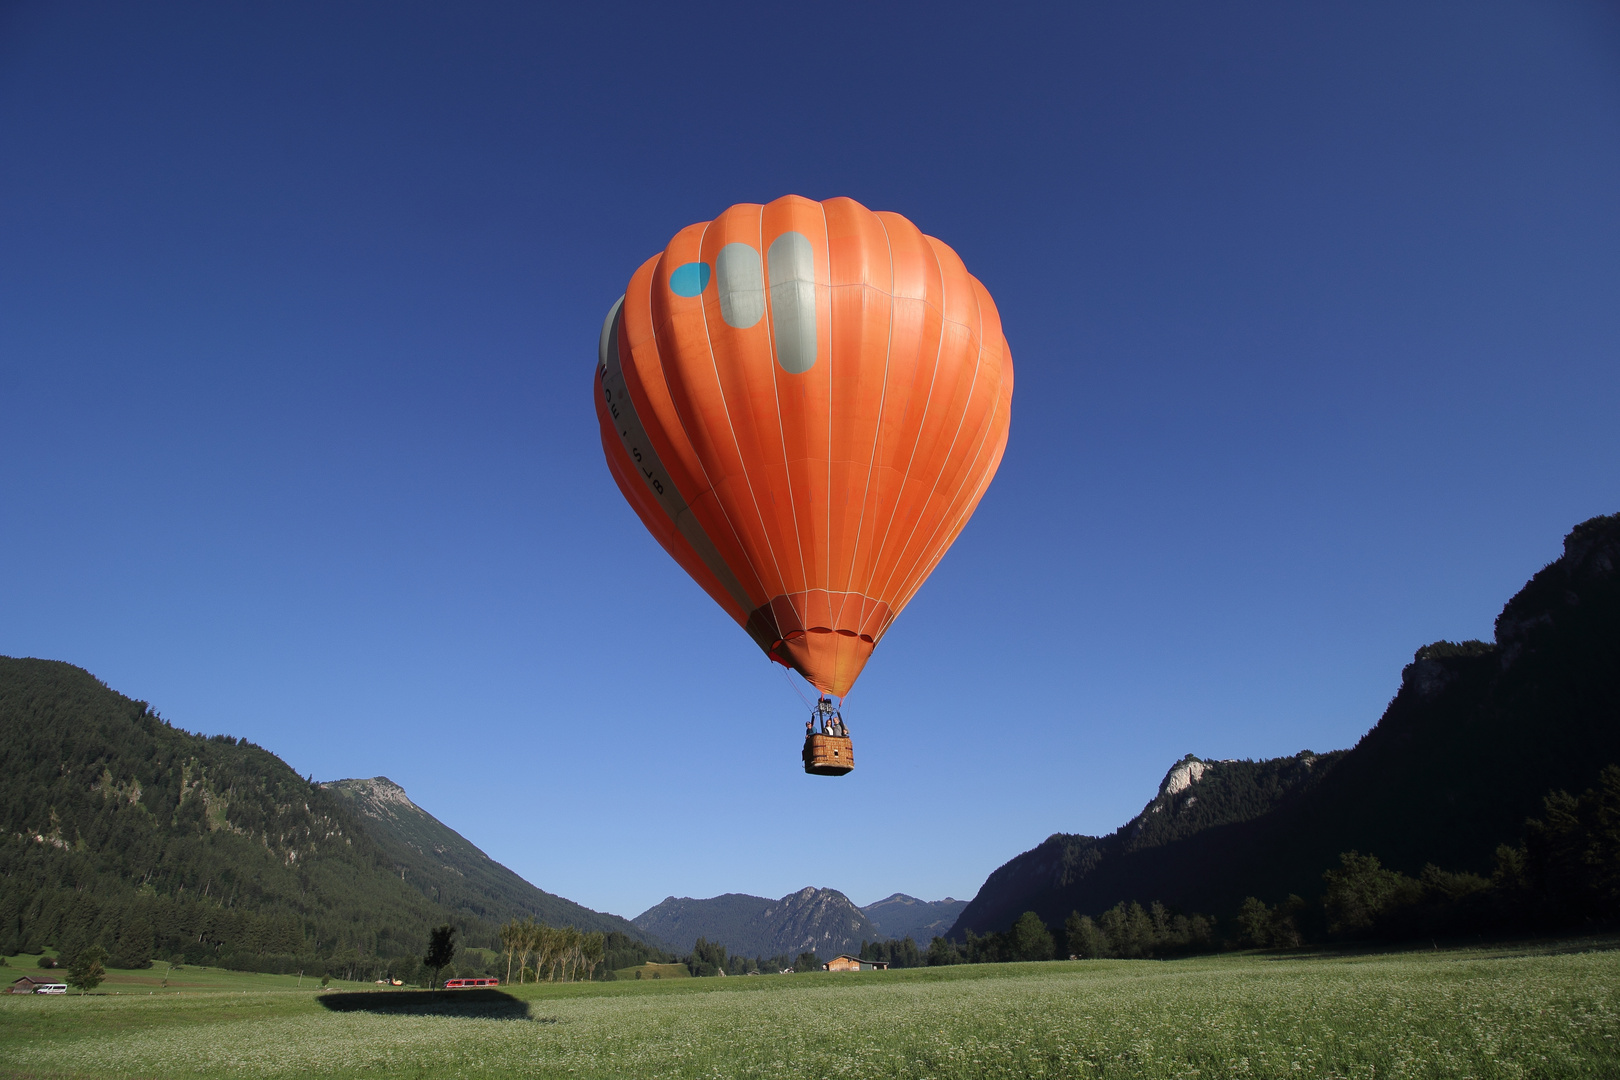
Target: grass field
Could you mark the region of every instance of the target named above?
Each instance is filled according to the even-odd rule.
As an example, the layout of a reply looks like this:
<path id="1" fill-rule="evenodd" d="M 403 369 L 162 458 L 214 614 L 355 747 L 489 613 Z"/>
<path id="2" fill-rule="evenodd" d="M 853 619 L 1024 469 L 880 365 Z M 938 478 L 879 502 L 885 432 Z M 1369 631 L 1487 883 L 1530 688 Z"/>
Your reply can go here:
<path id="1" fill-rule="evenodd" d="M 1620 1077 L 1620 942 L 1609 940 L 1489 949 L 1312 956 L 1235 955 L 1165 962 L 1105 961 L 994 965 L 872 973 L 654 980 L 513 988 L 484 1000 L 348 987 L 332 997 L 265 988 L 53 998 L 0 996 L 0 1075 L 39 1077 L 443 1076 L 448 1077 L 870 1077 L 874 1078 L 1157 1077 Z"/>
<path id="2" fill-rule="evenodd" d="M 106 979 L 93 995 L 110 996 L 209 992 L 276 991 L 303 991 L 312 993 L 321 989 L 319 977 L 302 977 L 231 971 L 212 967 L 186 966 L 171 971 L 170 965 L 161 961 L 144 970 L 108 969 Z M 0 984 L 9 984 L 24 975 L 66 981 L 66 969 L 40 969 L 35 954 L 5 957 L 6 965 L 0 967 Z M 358 989 L 372 984 L 335 981 L 330 988 Z M 4 1045 L 4 1033 L 0 1031 L 0 1045 Z M 55 955 L 54 950 L 45 950 L 50 955 Z"/>
<path id="3" fill-rule="evenodd" d="M 639 966 L 617 969 L 614 974 L 619 979 L 649 979 L 690 978 L 690 972 L 684 964 L 664 964 L 648 962 Z"/>

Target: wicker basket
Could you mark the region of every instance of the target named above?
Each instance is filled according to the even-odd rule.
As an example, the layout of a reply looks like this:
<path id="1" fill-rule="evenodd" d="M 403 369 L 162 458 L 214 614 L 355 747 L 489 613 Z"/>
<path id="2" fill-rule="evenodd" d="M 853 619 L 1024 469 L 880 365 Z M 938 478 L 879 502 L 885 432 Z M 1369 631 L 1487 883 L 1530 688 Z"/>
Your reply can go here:
<path id="1" fill-rule="evenodd" d="M 854 765 L 851 738 L 820 734 L 810 734 L 806 738 L 802 754 L 806 773 L 815 775 L 836 776 L 844 775 L 853 769 Z"/>

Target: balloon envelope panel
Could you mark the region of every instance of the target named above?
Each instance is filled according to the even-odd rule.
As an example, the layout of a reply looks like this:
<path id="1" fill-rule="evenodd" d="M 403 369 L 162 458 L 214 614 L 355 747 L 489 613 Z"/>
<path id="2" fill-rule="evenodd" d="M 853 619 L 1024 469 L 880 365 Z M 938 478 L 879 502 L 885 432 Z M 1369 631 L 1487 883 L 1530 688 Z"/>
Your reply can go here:
<path id="1" fill-rule="evenodd" d="M 711 221 L 687 227 L 637 270 L 604 326 L 595 383 L 604 452 L 620 490 L 658 541 L 767 653 L 827 693 L 846 694 L 882 636 L 964 527 L 999 465 L 1008 435 L 1014 370 L 994 302 L 951 249 L 897 214 L 871 211 L 850 199 L 812 200 L 790 195 L 767 204 L 738 204 Z"/>

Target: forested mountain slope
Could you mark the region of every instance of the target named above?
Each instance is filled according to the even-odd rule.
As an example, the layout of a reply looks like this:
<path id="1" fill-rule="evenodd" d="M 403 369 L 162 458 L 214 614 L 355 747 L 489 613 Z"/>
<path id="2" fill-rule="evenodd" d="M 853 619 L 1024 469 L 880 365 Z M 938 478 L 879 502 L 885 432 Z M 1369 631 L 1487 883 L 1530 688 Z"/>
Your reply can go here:
<path id="1" fill-rule="evenodd" d="M 499 923 L 520 912 L 552 925 L 570 925 L 585 930 L 618 931 L 643 940 L 651 940 L 627 919 L 593 910 L 539 889 L 501 864 L 411 801 L 403 788 L 384 777 L 326 782 L 318 786 L 342 798 L 402 880 L 437 902 L 490 923 Z"/>
<path id="2" fill-rule="evenodd" d="M 1415 875 L 1425 864 L 1489 874 L 1497 844 L 1518 841 L 1525 819 L 1540 812 L 1548 790 L 1580 791 L 1596 783 L 1600 768 L 1620 756 L 1620 515 L 1588 520 L 1566 536 L 1563 555 L 1538 573 L 1506 606 L 1496 622 L 1495 642 L 1436 643 L 1418 650 L 1384 716 L 1350 751 L 1318 758 L 1303 775 L 1306 756 L 1274 762 L 1202 762 L 1191 757 L 1174 767 L 1156 799 L 1132 824 L 1105 838 L 1058 834 L 994 871 L 958 921 L 952 935 L 1003 929 L 1027 909 L 1056 926 L 1072 911 L 1095 915 L 1121 901 L 1159 901 L 1183 909 L 1228 917 L 1248 894 L 1274 904 L 1292 892 L 1310 898 L 1321 891 L 1321 874 L 1349 849 L 1374 854 L 1387 866 Z M 1225 785 L 1224 806 L 1270 807 L 1236 817 L 1200 810 Z M 1167 791 L 1181 768 L 1203 765 L 1176 792 Z"/>
<path id="3" fill-rule="evenodd" d="M 808 887 L 777 900 L 738 894 L 728 894 L 704 900 L 670 897 L 632 920 L 639 928 L 668 942 L 677 951 L 689 950 L 698 938 L 721 944 L 734 954 L 768 957 L 814 951 L 824 960 L 843 952 L 856 953 L 863 942 L 885 937 L 863 912 L 837 890 Z"/>
<path id="4" fill-rule="evenodd" d="M 1107 837 L 1056 834 L 995 870 L 962 912 L 949 936 L 1003 929 L 1026 910 L 1042 910 L 1034 905 L 1089 879 L 1105 878 L 1118 865 L 1134 866 L 1151 852 L 1215 827 L 1259 818 L 1319 781 L 1348 753 L 1342 750 L 1320 756 L 1306 750 L 1295 757 L 1255 761 L 1241 760 L 1207 761 L 1188 754 L 1169 769 L 1156 794 L 1136 817 Z"/>
<path id="5" fill-rule="evenodd" d="M 860 909 L 870 919 L 883 938 L 902 939 L 909 936 L 925 948 L 934 936 L 946 934 L 968 902 L 948 897 L 940 901 L 926 901 L 900 893 L 895 894 Z"/>
<path id="6" fill-rule="evenodd" d="M 531 887 L 528 897 L 509 880 L 493 891 L 446 865 L 413 864 L 402 880 L 392 841 L 378 842 L 349 797 L 300 777 L 269 751 L 227 736 L 203 737 L 174 728 L 143 703 L 116 693 L 80 668 L 54 661 L 0 657 L 0 953 L 57 944 L 68 954 L 93 941 L 108 947 L 115 965 L 134 966 L 156 955 L 263 970 L 313 968 L 318 958 L 349 962 L 419 955 L 430 926 L 448 921 L 460 925 L 467 945 L 495 946 L 496 922 L 523 915 L 557 916 L 558 899 Z"/>

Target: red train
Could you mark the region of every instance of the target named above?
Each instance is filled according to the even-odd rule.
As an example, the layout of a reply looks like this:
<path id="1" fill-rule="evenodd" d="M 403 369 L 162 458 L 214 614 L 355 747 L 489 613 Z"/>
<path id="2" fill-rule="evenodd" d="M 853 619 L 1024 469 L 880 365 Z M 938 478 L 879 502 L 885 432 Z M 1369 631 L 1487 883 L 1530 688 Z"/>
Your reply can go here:
<path id="1" fill-rule="evenodd" d="M 499 985 L 499 980 L 495 978 L 484 978 L 460 978 L 445 980 L 444 989 L 466 989 L 495 987 Z"/>

